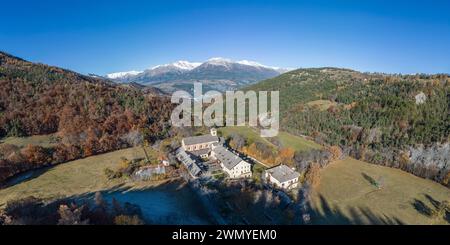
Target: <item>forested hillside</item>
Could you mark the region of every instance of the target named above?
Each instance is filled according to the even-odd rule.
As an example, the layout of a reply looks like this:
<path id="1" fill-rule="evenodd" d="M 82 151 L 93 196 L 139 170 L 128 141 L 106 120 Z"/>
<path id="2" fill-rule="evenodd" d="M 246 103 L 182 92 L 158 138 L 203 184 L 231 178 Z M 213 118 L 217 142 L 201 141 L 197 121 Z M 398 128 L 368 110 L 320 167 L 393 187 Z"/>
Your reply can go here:
<path id="1" fill-rule="evenodd" d="M 315 69 L 301 69 L 284 74 L 276 78 L 261 82 L 248 88 L 254 90 L 280 90 L 281 127 L 292 133 L 312 136 L 317 143 L 340 146 L 352 156 L 374 163 L 403 169 L 422 177 L 433 179 L 445 185 L 449 185 L 450 159 L 450 147 L 448 143 L 450 135 L 450 77 L 446 75 L 397 75 L 362 73 L 346 69 L 328 68 L 319 68 Z"/>
<path id="2" fill-rule="evenodd" d="M 144 139 L 151 140 L 163 136 L 167 128 L 172 105 L 168 99 L 155 94 L 150 90 L 145 91 L 131 86 L 116 85 L 105 80 L 85 76 L 55 67 L 31 63 L 4 53 L 0 53 L 0 137 L 54 134 L 58 143 L 55 147 L 45 148 L 38 146 L 29 146 L 22 148 L 12 145 L 0 144 L 0 182 L 16 173 L 44 165 L 60 163 L 75 159 L 122 148 L 134 145 Z"/>

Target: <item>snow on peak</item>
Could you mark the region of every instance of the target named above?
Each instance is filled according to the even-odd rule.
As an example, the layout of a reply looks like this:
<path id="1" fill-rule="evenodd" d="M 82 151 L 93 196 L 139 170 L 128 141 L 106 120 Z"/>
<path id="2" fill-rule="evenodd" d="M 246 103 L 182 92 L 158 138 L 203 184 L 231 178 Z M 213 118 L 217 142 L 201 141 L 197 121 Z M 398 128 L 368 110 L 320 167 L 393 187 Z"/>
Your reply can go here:
<path id="1" fill-rule="evenodd" d="M 288 68 L 283 68 L 271 66 L 267 66 L 257 62 L 253 61 L 245 60 L 240 60 L 242 61 L 237 61 L 238 64 L 246 65 L 256 67 L 270 69 L 275 70 L 280 73 L 284 73 L 294 69 Z"/>
<path id="2" fill-rule="evenodd" d="M 153 67 L 150 69 L 165 68 L 175 68 L 183 70 L 191 70 L 201 65 L 201 63 L 195 62 L 190 62 L 181 60 L 170 64 L 160 65 Z"/>
<path id="3" fill-rule="evenodd" d="M 225 65 L 225 66 L 231 63 L 236 63 L 242 65 L 251 66 L 257 68 L 261 68 L 272 69 L 282 73 L 289 71 L 291 69 L 286 69 L 278 67 L 267 66 L 255 61 L 245 60 L 237 61 L 235 62 L 229 59 L 218 57 L 217 58 L 213 58 L 209 59 L 206 63 L 217 65 Z"/>
<path id="4" fill-rule="evenodd" d="M 218 65 L 224 65 L 230 63 L 231 63 L 233 62 L 229 59 L 224 58 L 220 57 L 213 57 L 215 58 L 210 58 L 206 63 Z"/>
<path id="5" fill-rule="evenodd" d="M 128 71 L 126 72 L 120 72 L 107 74 L 106 77 L 111 79 L 115 79 L 122 78 L 128 76 L 132 76 L 137 75 L 143 72 L 141 71 Z"/>
<path id="6" fill-rule="evenodd" d="M 166 72 L 173 71 L 178 71 L 187 72 L 192 70 L 202 65 L 203 64 L 217 66 L 223 66 L 231 70 L 232 65 L 235 64 L 250 66 L 261 69 L 263 68 L 267 69 L 271 69 L 276 71 L 280 73 L 284 73 L 293 69 L 287 69 L 276 67 L 267 66 L 257 62 L 248 60 L 234 61 L 230 59 L 219 57 L 209 58 L 205 63 L 195 62 L 191 62 L 183 60 L 177 61 L 173 63 L 155 66 L 147 70 L 154 74 L 162 74 Z M 108 74 L 105 76 L 111 79 L 120 79 L 129 76 L 133 76 L 143 73 L 140 71 L 131 71 L 127 72 L 120 72 Z"/>
<path id="7" fill-rule="evenodd" d="M 180 61 L 176 61 L 178 62 L 173 63 L 174 66 L 178 68 L 187 70 L 191 70 L 201 65 L 201 63 L 197 62 Z"/>
<path id="8" fill-rule="evenodd" d="M 231 60 L 226 58 L 220 57 L 214 57 L 207 60 L 213 62 L 215 61 L 218 62 L 222 61 L 220 62 L 231 62 Z"/>
<path id="9" fill-rule="evenodd" d="M 240 60 L 242 61 L 237 61 L 238 64 L 246 65 L 250 66 L 259 67 L 268 67 L 266 66 L 265 66 L 257 62 L 253 61 L 245 60 Z"/>

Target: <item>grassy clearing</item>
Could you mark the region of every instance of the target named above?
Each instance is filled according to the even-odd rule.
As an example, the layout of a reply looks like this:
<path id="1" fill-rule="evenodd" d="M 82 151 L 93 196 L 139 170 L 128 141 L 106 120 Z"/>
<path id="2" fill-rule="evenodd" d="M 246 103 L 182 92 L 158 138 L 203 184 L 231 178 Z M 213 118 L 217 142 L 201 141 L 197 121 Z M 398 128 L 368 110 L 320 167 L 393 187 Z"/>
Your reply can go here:
<path id="1" fill-rule="evenodd" d="M 283 147 L 290 147 L 294 149 L 294 150 L 305 151 L 313 149 L 320 149 L 321 146 L 311 141 L 309 141 L 301 137 L 297 136 L 284 132 L 280 132 L 277 138 L 281 143 Z M 259 133 L 258 133 L 253 129 L 249 127 L 225 127 L 219 129 L 223 136 L 227 137 L 232 134 L 235 133 L 239 134 L 243 136 L 248 140 L 250 144 L 254 142 L 260 142 L 268 145 L 274 148 L 277 148 L 274 144 L 265 138 L 260 137 Z"/>
<path id="2" fill-rule="evenodd" d="M 262 138 L 256 130 L 252 128 L 248 127 L 223 127 L 218 130 L 225 138 L 233 134 L 239 134 L 247 139 L 247 144 L 249 145 L 255 142 L 263 143 L 271 148 L 274 153 L 277 153 L 281 147 L 289 147 L 297 151 L 308 151 L 314 149 L 320 149 L 321 146 L 311 141 L 307 140 L 302 137 L 297 136 L 284 132 L 279 132 L 279 135 L 274 139 Z M 265 163 L 268 167 L 274 164 Z M 277 140 L 280 143 L 272 143 Z"/>
<path id="3" fill-rule="evenodd" d="M 315 100 L 307 103 L 307 105 L 313 108 L 323 111 L 327 110 L 332 106 L 336 105 L 336 103 L 328 100 Z"/>
<path id="4" fill-rule="evenodd" d="M 261 137 L 260 136 L 255 130 L 249 127 L 244 126 L 240 127 L 238 126 L 235 126 L 231 127 L 227 127 L 219 128 L 218 131 L 222 133 L 223 137 L 227 137 L 233 134 L 239 134 L 246 138 L 249 144 L 256 142 L 260 142 L 271 146 L 274 147 L 273 144 L 266 139 Z"/>
<path id="5" fill-rule="evenodd" d="M 301 137 L 297 136 L 284 132 L 280 132 L 278 136 L 278 138 L 283 146 L 286 147 L 290 147 L 297 151 L 307 151 L 313 149 L 320 149 L 321 147 L 320 145 L 312 141 L 309 141 Z"/>
<path id="6" fill-rule="evenodd" d="M 157 184 L 153 182 L 134 183 L 124 178 L 112 180 L 108 180 L 103 172 L 105 168 L 117 169 L 120 165 L 120 159 L 123 157 L 130 159 L 144 158 L 145 156 L 141 147 L 135 147 L 95 156 L 62 164 L 49 169 L 35 178 L 29 179 L 10 187 L 0 190 L 0 207 L 3 207 L 8 200 L 17 199 L 32 196 L 48 199 L 63 197 L 74 196 L 105 190 L 112 190 L 119 187 L 142 188 Z M 155 154 L 152 150 L 148 149 L 149 154 Z"/>
<path id="7" fill-rule="evenodd" d="M 449 224 L 443 219 L 434 219 L 428 213 L 435 208 L 436 204 L 445 200 L 450 200 L 450 190 L 440 184 L 414 176 L 401 170 L 378 166 L 349 158 L 338 162 L 329 166 L 321 172 L 321 184 L 313 195 L 314 208 L 326 219 L 318 219 L 316 223 L 326 223 L 330 224 L 341 223 L 371 224 L 376 223 L 433 224 Z M 370 182 L 383 180 L 383 187 L 380 191 Z"/>
<path id="8" fill-rule="evenodd" d="M 55 135 L 51 134 L 49 135 L 39 135 L 27 137 L 11 137 L 5 138 L 0 140 L 0 144 L 8 144 L 15 145 L 21 147 L 23 147 L 29 145 L 29 144 L 34 145 L 45 147 L 51 147 L 58 143 L 56 141 Z"/>

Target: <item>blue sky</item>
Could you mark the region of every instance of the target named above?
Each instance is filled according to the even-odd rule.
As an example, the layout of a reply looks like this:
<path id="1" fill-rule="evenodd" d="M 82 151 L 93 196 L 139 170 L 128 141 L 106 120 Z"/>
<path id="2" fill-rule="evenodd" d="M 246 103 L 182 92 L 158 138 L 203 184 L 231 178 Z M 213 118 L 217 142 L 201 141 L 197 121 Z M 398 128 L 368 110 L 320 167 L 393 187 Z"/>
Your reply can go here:
<path id="1" fill-rule="evenodd" d="M 450 1 L 354 1 L 350 0 L 334 1 L 269 1 L 236 1 L 232 0 L 186 1 L 114 1 L 94 0 L 52 1 L 48 0 L 32 1 L 20 1 L 0 0 L 1 11 L 0 22 L 0 50 L 29 60 L 58 66 L 84 73 L 104 74 L 117 71 L 140 70 L 159 64 L 169 63 L 178 60 L 203 61 L 212 57 L 224 57 L 238 60 L 243 59 L 254 60 L 267 65 L 295 68 L 329 66 L 344 67 L 364 71 L 375 71 L 395 73 L 450 73 Z"/>

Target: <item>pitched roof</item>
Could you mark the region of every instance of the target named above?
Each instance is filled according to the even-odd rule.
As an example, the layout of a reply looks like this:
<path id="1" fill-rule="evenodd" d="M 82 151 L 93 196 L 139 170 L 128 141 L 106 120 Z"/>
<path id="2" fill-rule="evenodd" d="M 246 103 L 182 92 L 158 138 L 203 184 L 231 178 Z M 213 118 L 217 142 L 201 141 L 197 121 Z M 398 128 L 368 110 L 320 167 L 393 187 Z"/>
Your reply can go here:
<path id="1" fill-rule="evenodd" d="M 242 161 L 243 161 L 240 157 L 229 151 L 224 147 L 222 146 L 216 146 L 213 150 L 215 154 L 215 156 L 226 168 L 231 170 L 233 168 L 237 165 Z"/>
<path id="2" fill-rule="evenodd" d="M 151 175 L 164 174 L 166 173 L 166 170 L 164 166 L 157 165 L 159 166 L 155 167 L 151 167 L 143 168 L 139 170 L 135 173 L 135 176 L 139 178 L 147 178 L 153 176 Z"/>
<path id="3" fill-rule="evenodd" d="M 201 173 L 201 169 L 194 160 L 190 157 L 188 153 L 187 153 L 181 148 L 178 149 L 177 156 L 178 160 L 180 160 L 185 166 L 191 174 L 191 175 L 196 176 L 200 174 Z"/>
<path id="4" fill-rule="evenodd" d="M 219 142 L 219 140 L 217 136 L 207 135 L 203 135 L 201 136 L 197 136 L 184 138 L 183 141 L 185 145 L 193 145 L 198 144 L 215 142 Z"/>
<path id="5" fill-rule="evenodd" d="M 204 148 L 206 149 L 202 149 L 194 151 L 190 151 L 189 153 L 197 157 L 207 154 L 210 154 L 208 153 L 212 150 L 208 148 Z"/>
<path id="6" fill-rule="evenodd" d="M 293 170 L 287 166 L 285 165 L 279 165 L 279 166 L 266 170 L 270 175 L 281 183 L 297 178 L 301 175 L 299 173 Z"/>

